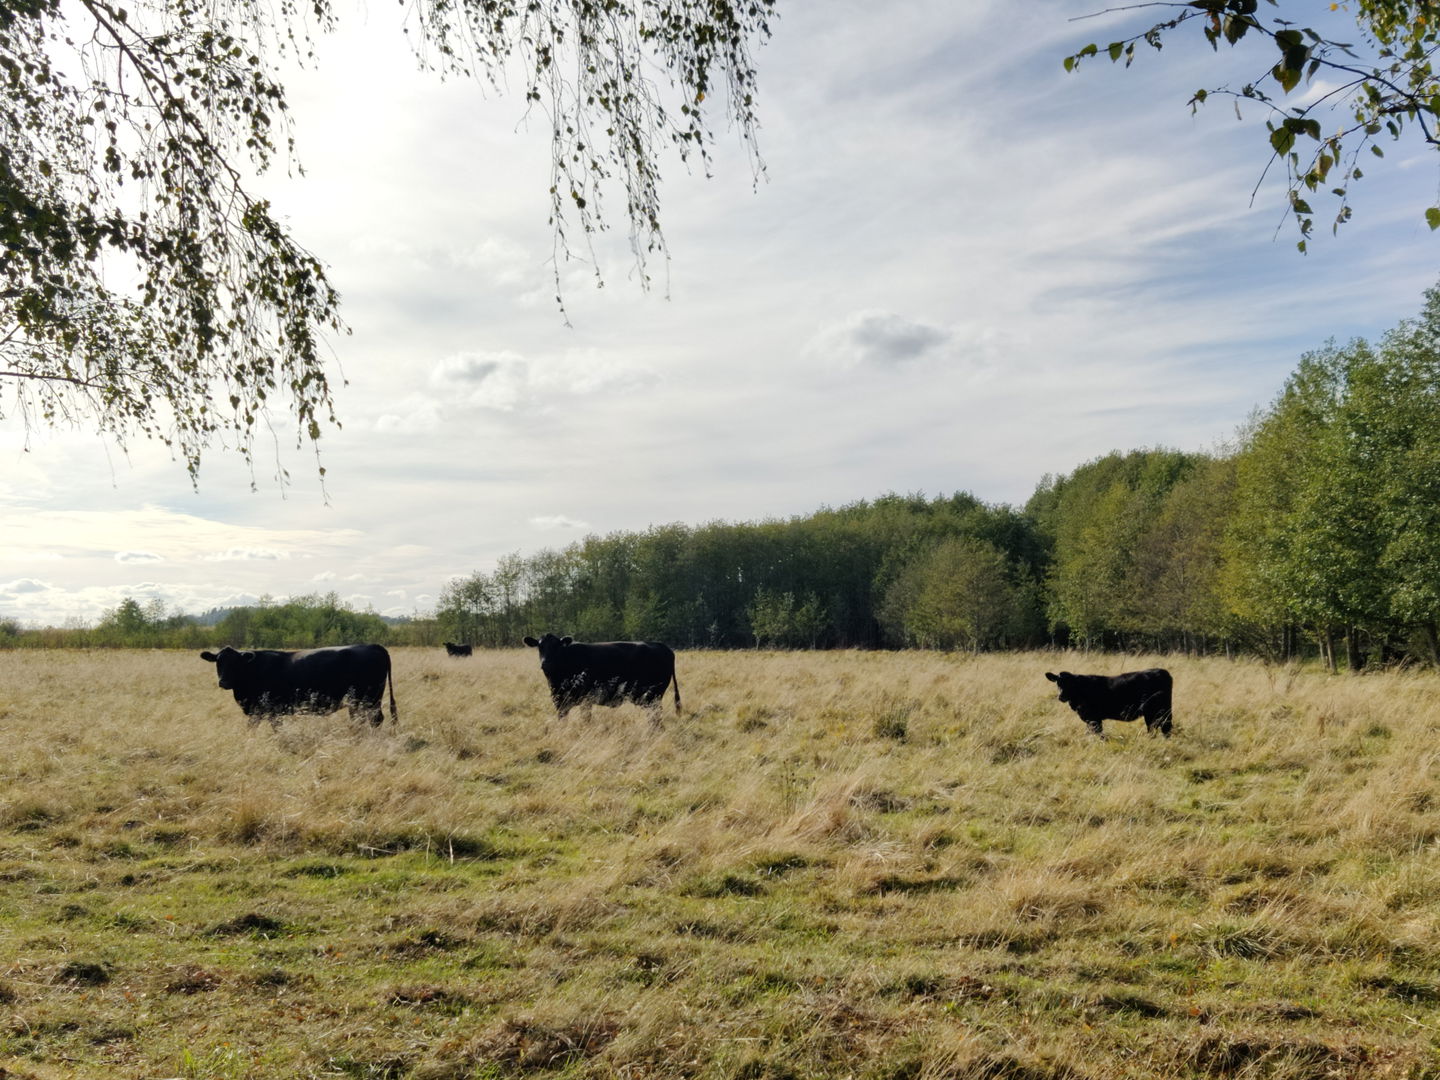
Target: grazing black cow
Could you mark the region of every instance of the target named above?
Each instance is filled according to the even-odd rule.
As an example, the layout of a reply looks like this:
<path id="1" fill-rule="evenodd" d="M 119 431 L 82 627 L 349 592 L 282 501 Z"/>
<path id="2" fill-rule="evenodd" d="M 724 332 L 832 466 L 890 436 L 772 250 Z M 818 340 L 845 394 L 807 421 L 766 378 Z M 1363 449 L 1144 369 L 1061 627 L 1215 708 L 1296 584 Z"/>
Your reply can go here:
<path id="1" fill-rule="evenodd" d="M 652 723 L 659 724 L 660 703 L 666 689 L 673 681 L 676 715 L 680 713 L 680 699 L 674 653 L 668 645 L 656 642 L 618 642 L 584 643 L 547 633 L 542 638 L 524 637 L 524 644 L 538 649 L 543 672 L 559 715 L 562 720 L 573 707 L 581 706 L 587 720 L 593 704 L 616 707 L 627 700 L 650 710 Z"/>
<path id="2" fill-rule="evenodd" d="M 391 723 L 397 722 L 390 657 L 383 645 L 361 644 L 295 652 L 275 650 L 237 650 L 227 646 L 217 652 L 201 652 L 201 658 L 215 664 L 220 688 L 230 690 L 252 725 L 264 717 L 277 727 L 279 716 L 299 712 L 329 713 L 348 705 L 352 719 L 368 718 L 372 726 L 379 726 L 383 719 L 382 700 L 388 679 L 390 685 L 389 704 Z"/>
<path id="3" fill-rule="evenodd" d="M 1172 728 L 1172 677 L 1167 670 L 1157 668 L 1111 676 L 1046 672 L 1046 678 L 1058 684 L 1060 701 L 1069 704 L 1094 734 L 1103 738 L 1102 721 L 1108 719 L 1131 721 L 1143 716 L 1149 735 L 1158 731 L 1168 738 Z"/>
<path id="4" fill-rule="evenodd" d="M 444 646 L 449 657 L 468 657 L 472 655 L 472 645 L 468 643 L 459 644 L 445 641 Z"/>

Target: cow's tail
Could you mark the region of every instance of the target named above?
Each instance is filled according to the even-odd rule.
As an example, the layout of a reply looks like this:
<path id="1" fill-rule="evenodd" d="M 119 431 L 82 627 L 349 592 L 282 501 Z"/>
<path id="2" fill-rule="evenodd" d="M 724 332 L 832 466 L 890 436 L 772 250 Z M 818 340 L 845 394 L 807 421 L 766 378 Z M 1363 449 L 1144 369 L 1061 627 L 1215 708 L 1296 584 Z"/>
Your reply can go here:
<path id="1" fill-rule="evenodd" d="M 681 705 L 679 688 L 678 683 L 678 677 L 672 669 L 672 675 L 671 677 L 673 686 L 675 710 L 677 717 L 681 715 Z"/>
<path id="2" fill-rule="evenodd" d="M 396 705 L 393 692 L 393 664 L 390 659 L 387 651 L 387 680 L 389 696 L 389 709 L 392 726 L 398 725 L 398 717 Z"/>

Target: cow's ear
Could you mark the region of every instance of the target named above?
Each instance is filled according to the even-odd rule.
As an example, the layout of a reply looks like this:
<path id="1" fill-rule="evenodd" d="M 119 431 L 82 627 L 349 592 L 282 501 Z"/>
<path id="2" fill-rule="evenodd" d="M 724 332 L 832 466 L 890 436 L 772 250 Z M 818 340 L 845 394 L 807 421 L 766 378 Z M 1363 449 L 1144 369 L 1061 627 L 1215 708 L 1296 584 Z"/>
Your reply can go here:
<path id="1" fill-rule="evenodd" d="M 201 653 L 200 656 L 203 660 L 213 663 L 217 661 L 218 657 L 216 653 L 207 650 Z"/>
<path id="2" fill-rule="evenodd" d="M 1053 682 L 1059 682 L 1059 677 L 1055 674 L 1050 672 L 1046 672 L 1045 677 L 1049 680 Z"/>
<path id="3" fill-rule="evenodd" d="M 538 647 L 539 643 L 537 639 L 531 636 L 526 636 L 522 639 L 524 644 L 531 647 Z"/>
<path id="4" fill-rule="evenodd" d="M 566 636 L 561 638 L 561 645 L 567 646 L 573 642 L 574 638 L 570 636 Z"/>

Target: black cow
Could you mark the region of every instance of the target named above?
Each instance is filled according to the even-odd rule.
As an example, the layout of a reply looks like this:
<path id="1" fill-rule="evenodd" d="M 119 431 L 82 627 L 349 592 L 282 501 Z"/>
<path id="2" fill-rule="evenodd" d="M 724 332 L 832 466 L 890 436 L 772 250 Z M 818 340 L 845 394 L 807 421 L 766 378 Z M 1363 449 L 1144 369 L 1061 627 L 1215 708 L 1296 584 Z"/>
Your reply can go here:
<path id="1" fill-rule="evenodd" d="M 459 644 L 445 641 L 444 646 L 449 657 L 468 657 L 472 655 L 472 645 L 467 643 Z"/>
<path id="2" fill-rule="evenodd" d="M 1149 735 L 1158 731 L 1168 738 L 1172 728 L 1172 678 L 1168 670 L 1157 668 L 1111 676 L 1046 672 L 1046 678 L 1058 684 L 1060 701 L 1069 704 L 1094 734 L 1103 738 L 1102 721 L 1106 719 L 1130 721 L 1143 716 Z"/>
<path id="3" fill-rule="evenodd" d="M 391 723 L 397 722 L 390 657 L 383 645 L 365 644 L 315 649 L 298 652 L 271 650 L 237 650 L 227 646 L 217 653 L 208 651 L 200 653 L 203 660 L 215 663 L 220 688 L 230 690 L 252 725 L 264 717 L 277 727 L 279 716 L 299 712 L 329 713 L 348 705 L 352 719 L 368 718 L 372 726 L 379 726 L 383 719 L 382 700 L 388 679 Z"/>
<path id="4" fill-rule="evenodd" d="M 660 703 L 666 689 L 673 681 L 676 715 L 680 713 L 680 699 L 674 653 L 668 645 L 656 642 L 620 642 L 582 643 L 548 633 L 538 640 L 529 636 L 523 639 L 525 644 L 538 649 L 541 665 L 560 719 L 576 706 L 581 706 L 586 720 L 594 703 L 614 707 L 628 700 L 649 709 L 653 723 L 659 724 Z"/>

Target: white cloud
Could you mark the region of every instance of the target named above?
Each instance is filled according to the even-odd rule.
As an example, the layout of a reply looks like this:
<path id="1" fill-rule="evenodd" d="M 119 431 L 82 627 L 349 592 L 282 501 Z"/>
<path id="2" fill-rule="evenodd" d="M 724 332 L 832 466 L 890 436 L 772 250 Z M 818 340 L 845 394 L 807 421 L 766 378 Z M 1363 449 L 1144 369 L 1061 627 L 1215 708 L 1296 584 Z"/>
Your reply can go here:
<path id="1" fill-rule="evenodd" d="M 122 551 L 115 554 L 114 558 L 117 563 L 133 564 L 165 561 L 163 557 L 152 552 L 144 551 Z"/>
<path id="2" fill-rule="evenodd" d="M 31 578 L 25 578 L 5 583 L 0 583 L 0 595 L 10 595 L 15 596 L 52 591 L 56 588 L 54 585 Z"/>
<path id="3" fill-rule="evenodd" d="M 202 556 L 202 560 L 216 562 L 247 561 L 264 561 L 271 562 L 281 560 L 287 560 L 291 557 L 289 553 L 268 548 L 254 548 L 232 547 L 223 551 Z"/>
<path id="4" fill-rule="evenodd" d="M 537 261 L 532 253 L 528 252 L 520 245 L 503 237 L 489 236 L 467 247 L 454 250 L 449 254 L 452 264 L 462 268 L 483 271 L 495 284 L 510 285 L 522 284 L 529 277 Z"/>
<path id="5" fill-rule="evenodd" d="M 590 528 L 588 523 L 563 515 L 542 515 L 529 518 L 531 524 L 542 530 L 563 530 L 578 531 Z"/>
<path id="6" fill-rule="evenodd" d="M 872 311 L 857 312 L 837 326 L 821 331 L 806 348 L 810 354 L 845 367 L 865 365 L 890 368 L 938 356 L 952 338 L 947 330 L 910 319 L 892 312 Z"/>
<path id="7" fill-rule="evenodd" d="M 581 396 L 590 400 L 650 386 L 657 381 L 656 373 L 596 350 L 569 350 L 557 356 L 528 359 L 510 351 L 459 353 L 443 359 L 433 367 L 429 380 L 431 388 L 444 396 L 439 404 L 466 405 L 505 413 L 542 410 Z"/>
<path id="8" fill-rule="evenodd" d="M 433 432 L 442 422 L 442 409 L 436 401 L 411 396 L 400 405 L 401 411 L 384 412 L 377 417 L 374 428 L 381 433 L 414 434 Z"/>

